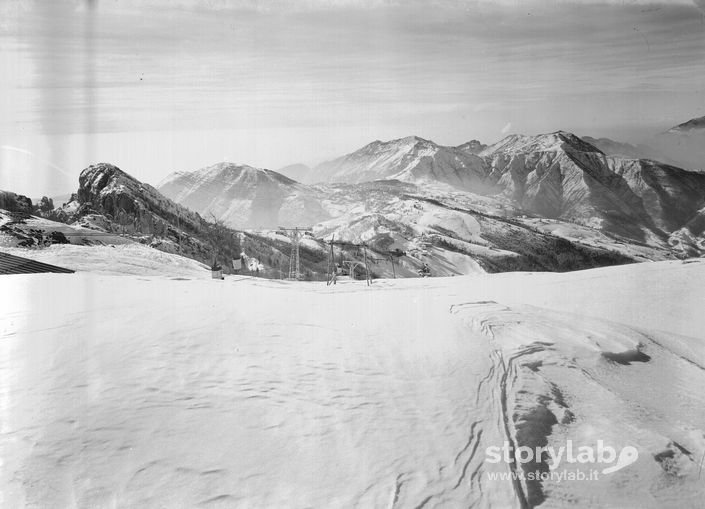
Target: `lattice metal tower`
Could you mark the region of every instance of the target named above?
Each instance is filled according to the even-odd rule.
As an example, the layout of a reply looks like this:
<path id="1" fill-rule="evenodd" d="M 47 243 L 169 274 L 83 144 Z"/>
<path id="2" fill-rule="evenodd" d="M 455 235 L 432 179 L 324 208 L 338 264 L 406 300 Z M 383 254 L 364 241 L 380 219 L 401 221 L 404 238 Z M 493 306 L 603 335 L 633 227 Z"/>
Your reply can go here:
<path id="1" fill-rule="evenodd" d="M 288 277 L 291 279 L 299 280 L 300 276 L 300 253 L 299 249 L 300 243 L 300 234 L 298 230 L 299 229 L 295 229 L 291 236 L 292 242 L 292 246 L 290 258 L 289 273 Z"/>
<path id="2" fill-rule="evenodd" d="M 304 232 L 313 230 L 309 227 L 297 227 L 295 228 L 279 228 L 280 230 L 289 232 L 289 237 L 290 235 L 292 245 L 289 263 L 289 271 L 288 278 L 290 279 L 299 280 L 301 276 L 300 263 L 300 249 L 299 251 L 300 241 Z"/>

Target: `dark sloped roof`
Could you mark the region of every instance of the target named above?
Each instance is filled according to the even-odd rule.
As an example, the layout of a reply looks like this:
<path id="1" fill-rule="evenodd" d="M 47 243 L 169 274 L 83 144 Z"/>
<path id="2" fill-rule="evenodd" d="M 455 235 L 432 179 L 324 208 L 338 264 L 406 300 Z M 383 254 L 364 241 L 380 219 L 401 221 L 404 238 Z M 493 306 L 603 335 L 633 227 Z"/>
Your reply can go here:
<path id="1" fill-rule="evenodd" d="M 73 273 L 73 270 L 44 263 L 29 259 L 0 252 L 0 274 L 17 274 L 40 273 L 52 272 L 53 273 Z"/>

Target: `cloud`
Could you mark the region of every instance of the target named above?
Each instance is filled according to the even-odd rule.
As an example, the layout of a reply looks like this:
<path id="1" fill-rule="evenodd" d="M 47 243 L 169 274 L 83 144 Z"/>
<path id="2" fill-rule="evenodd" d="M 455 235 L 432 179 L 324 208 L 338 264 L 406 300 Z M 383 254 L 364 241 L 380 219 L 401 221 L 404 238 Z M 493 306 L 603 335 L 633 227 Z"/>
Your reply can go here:
<path id="1" fill-rule="evenodd" d="M 512 124 L 513 123 L 509 122 L 500 130 L 501 134 L 505 134 L 508 133 L 512 126 Z"/>

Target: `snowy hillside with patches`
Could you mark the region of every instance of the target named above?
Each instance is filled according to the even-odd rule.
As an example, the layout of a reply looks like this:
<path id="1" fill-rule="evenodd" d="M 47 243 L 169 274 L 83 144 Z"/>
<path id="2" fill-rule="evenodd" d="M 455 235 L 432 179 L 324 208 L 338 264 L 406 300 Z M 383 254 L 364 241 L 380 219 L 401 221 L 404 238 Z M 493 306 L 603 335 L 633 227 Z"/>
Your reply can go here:
<path id="1" fill-rule="evenodd" d="M 480 147 L 470 142 L 459 147 L 451 147 L 443 146 L 416 136 L 411 136 L 386 142 L 376 141 L 355 152 L 317 166 L 312 172 L 315 180 L 321 182 L 336 182 L 352 184 L 376 180 L 389 180 L 393 179 L 408 182 L 423 182 L 448 185 L 481 194 L 496 192 L 487 180 L 489 173 L 487 166 L 483 160 L 474 153 Z"/>
<path id="2" fill-rule="evenodd" d="M 544 244 L 543 233 L 558 236 L 576 245 L 609 250 L 632 260 L 700 256 L 705 250 L 705 175 L 650 160 L 608 156 L 597 147 L 570 132 L 560 131 L 532 136 L 510 135 L 489 147 L 476 140 L 451 148 L 414 136 L 388 141 L 375 141 L 358 150 L 308 170 L 296 167 L 292 172 L 304 171 L 306 180 L 322 182 L 316 185 L 304 185 L 273 171 L 225 162 L 193 172 L 174 172 L 158 188 L 179 203 L 205 215 L 212 215 L 232 226 L 249 229 L 275 228 L 279 226 L 312 226 L 319 237 L 335 237 L 386 244 L 417 253 L 429 234 L 445 244 L 436 243 L 429 263 L 441 269 L 437 274 L 472 273 L 478 264 L 486 270 L 570 270 L 612 263 L 562 265 L 556 260 L 535 261 L 542 255 L 529 248 L 533 260 L 527 263 L 486 263 L 474 254 L 495 255 L 483 248 L 496 248 L 504 254 L 528 255 L 523 247 Z M 407 214 L 411 200 L 424 203 L 424 217 Z M 469 220 L 483 226 L 470 237 L 463 225 Z M 560 223 L 560 227 L 542 228 L 536 223 Z"/>
<path id="3" fill-rule="evenodd" d="M 284 282 L 229 276 L 223 281 L 204 279 L 191 270 L 175 278 L 169 260 L 155 260 L 152 270 L 120 277 L 92 271 L 70 274 L 4 276 L 0 318 L 1 492 L 3 507 L 486 507 L 699 507 L 705 491 L 697 466 L 705 451 L 705 318 L 700 308 L 705 298 L 705 262 L 699 260 L 640 264 L 561 274 L 514 273 L 460 277 L 376 281 L 370 287 L 350 282 L 328 287 L 322 283 Z M 562 447 L 568 442 L 591 447 L 599 440 L 618 450 L 634 447 L 639 459 L 594 480 L 511 480 L 511 475 L 548 470 L 550 463 L 490 462 L 489 447 Z M 557 472 L 568 474 L 588 467 L 563 457 Z M 120 256 L 141 263 L 142 254 L 125 245 Z M 94 249 L 93 254 L 96 268 L 106 254 Z M 591 465 L 600 471 L 615 463 Z"/>
<path id="4" fill-rule="evenodd" d="M 320 194 L 316 190 L 300 184 L 277 172 L 229 163 L 220 163 L 192 172 L 177 172 L 170 175 L 158 185 L 159 192 L 205 217 L 213 216 L 224 221 L 232 227 L 267 228 L 314 223 L 329 217 L 320 204 Z"/>

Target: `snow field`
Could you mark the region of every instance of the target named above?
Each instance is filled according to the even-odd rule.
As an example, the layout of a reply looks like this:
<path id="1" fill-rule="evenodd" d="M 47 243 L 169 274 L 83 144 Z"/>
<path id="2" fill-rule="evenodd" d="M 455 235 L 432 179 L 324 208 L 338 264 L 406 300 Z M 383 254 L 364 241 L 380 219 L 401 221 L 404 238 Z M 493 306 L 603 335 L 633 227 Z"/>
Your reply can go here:
<path id="1" fill-rule="evenodd" d="M 704 294 L 705 262 L 661 262 L 561 274 L 515 274 L 377 281 L 370 287 L 351 282 L 334 286 L 230 277 L 221 282 L 202 278 L 197 270 L 174 277 L 171 260 L 160 260 L 149 275 L 119 277 L 97 273 L 4 276 L 0 320 L 0 444 L 2 505 L 9 507 L 514 507 L 544 499 L 543 508 L 576 503 L 583 507 L 695 507 L 705 494 L 696 466 L 705 449 L 705 401 L 699 389 L 705 385 L 705 352 L 701 333 L 705 318 L 698 313 Z M 515 472 L 522 466 L 484 461 L 486 448 L 504 443 L 562 446 L 568 439 L 589 445 L 601 438 L 615 447 L 636 446 L 640 460 L 624 469 L 591 482 L 514 482 L 489 479 L 488 472 Z"/>

